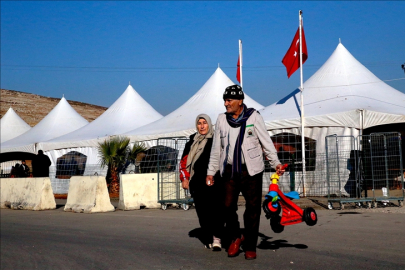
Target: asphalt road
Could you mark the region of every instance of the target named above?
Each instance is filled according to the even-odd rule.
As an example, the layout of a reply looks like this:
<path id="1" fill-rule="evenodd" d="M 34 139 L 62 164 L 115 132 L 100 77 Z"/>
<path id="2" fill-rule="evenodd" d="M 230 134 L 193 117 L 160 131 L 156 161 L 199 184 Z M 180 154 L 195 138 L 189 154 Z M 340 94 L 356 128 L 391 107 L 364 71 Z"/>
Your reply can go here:
<path id="1" fill-rule="evenodd" d="M 41 211 L 13 210 L 5 209 L 0 210 L 1 220 L 1 269 L 279 269 L 405 269 L 405 214 L 401 214 L 328 210 L 317 210 L 319 220 L 315 226 L 309 227 L 304 223 L 285 227 L 284 232 L 277 234 L 273 233 L 267 220 L 262 216 L 257 254 L 258 258 L 252 261 L 245 260 L 243 252 L 236 258 L 228 258 L 225 251 L 215 252 L 205 249 L 197 238 L 199 227 L 195 210 L 169 209 L 165 210 L 149 209 L 93 214 L 83 214 L 64 212 L 62 206 L 55 210 Z M 244 206 L 239 211 L 241 217 Z"/>

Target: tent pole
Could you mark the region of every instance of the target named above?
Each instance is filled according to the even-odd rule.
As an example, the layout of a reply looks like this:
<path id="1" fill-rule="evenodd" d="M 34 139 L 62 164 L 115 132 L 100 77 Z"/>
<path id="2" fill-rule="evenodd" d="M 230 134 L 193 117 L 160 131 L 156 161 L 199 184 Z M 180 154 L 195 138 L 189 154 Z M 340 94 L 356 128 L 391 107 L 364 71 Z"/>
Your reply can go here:
<path id="1" fill-rule="evenodd" d="M 300 10 L 299 13 L 299 28 L 300 60 L 300 85 L 301 107 L 301 138 L 302 150 L 301 148 L 302 154 L 302 169 L 303 191 L 303 196 L 306 197 L 305 186 L 306 167 L 305 166 L 305 129 L 304 108 L 303 93 L 304 89 L 303 80 L 303 74 L 302 53 L 302 10 Z"/>

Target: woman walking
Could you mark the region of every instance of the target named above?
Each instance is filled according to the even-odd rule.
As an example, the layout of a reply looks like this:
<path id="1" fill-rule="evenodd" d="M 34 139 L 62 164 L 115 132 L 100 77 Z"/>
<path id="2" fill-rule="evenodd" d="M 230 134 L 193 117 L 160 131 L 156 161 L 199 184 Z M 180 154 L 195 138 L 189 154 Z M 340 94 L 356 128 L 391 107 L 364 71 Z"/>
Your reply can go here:
<path id="1" fill-rule="evenodd" d="M 205 180 L 207 175 L 207 171 L 213 139 L 213 130 L 211 120 L 209 116 L 205 114 L 199 114 L 196 119 L 196 127 L 198 132 L 190 136 L 190 140 L 185 147 L 180 164 L 180 178 L 183 189 L 189 189 L 190 193 L 193 198 L 197 214 L 202 231 L 202 235 L 201 240 L 206 248 L 211 248 L 215 251 L 221 251 L 221 241 L 220 236 L 223 225 L 221 211 L 222 213 L 221 192 L 221 185 L 207 186 Z"/>

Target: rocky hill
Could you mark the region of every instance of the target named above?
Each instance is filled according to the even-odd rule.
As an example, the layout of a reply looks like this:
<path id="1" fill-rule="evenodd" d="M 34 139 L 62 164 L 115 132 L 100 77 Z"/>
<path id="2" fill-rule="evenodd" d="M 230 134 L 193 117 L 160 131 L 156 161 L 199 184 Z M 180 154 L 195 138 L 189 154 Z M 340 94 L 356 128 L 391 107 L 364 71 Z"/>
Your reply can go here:
<path id="1" fill-rule="evenodd" d="M 18 91 L 1 89 L 0 98 L 0 118 L 4 115 L 10 107 L 28 124 L 32 127 L 42 120 L 58 103 L 61 99 L 57 98 L 47 97 Z M 108 108 L 104 107 L 76 101 L 68 100 L 69 104 L 83 117 L 90 122 L 94 120 L 104 112 Z"/>

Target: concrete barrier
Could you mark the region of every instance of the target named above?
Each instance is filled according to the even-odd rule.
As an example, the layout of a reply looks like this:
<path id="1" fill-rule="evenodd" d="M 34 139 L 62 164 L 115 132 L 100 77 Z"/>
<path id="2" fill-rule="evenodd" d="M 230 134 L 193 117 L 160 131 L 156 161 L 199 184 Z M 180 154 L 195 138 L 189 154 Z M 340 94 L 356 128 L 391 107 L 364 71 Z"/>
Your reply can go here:
<path id="1" fill-rule="evenodd" d="M 157 174 L 155 173 L 151 173 L 147 174 L 120 174 L 120 192 L 118 209 L 127 210 L 135 210 L 140 209 L 142 205 L 146 208 L 159 208 L 162 206 L 158 203 L 157 192 L 158 187 Z"/>
<path id="2" fill-rule="evenodd" d="M 51 184 L 50 178 L 1 178 L 1 208 L 21 209 L 30 210 L 47 210 L 56 208 L 56 204 Z"/>
<path id="3" fill-rule="evenodd" d="M 64 211 L 69 211 L 81 213 L 87 213 L 106 212 L 115 211 L 115 207 L 111 204 L 108 192 L 106 181 L 104 176 L 73 176 L 70 180 L 69 188 L 66 205 L 65 206 Z"/>

